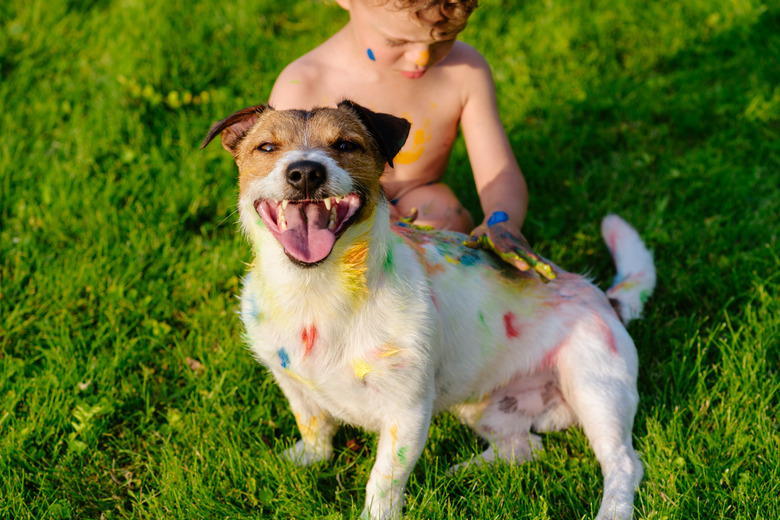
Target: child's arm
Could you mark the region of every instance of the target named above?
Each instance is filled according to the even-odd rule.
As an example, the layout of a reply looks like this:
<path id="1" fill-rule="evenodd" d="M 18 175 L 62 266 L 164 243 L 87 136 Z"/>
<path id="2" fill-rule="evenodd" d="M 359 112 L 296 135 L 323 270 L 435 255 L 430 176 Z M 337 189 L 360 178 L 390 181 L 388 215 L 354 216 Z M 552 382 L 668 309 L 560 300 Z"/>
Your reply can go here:
<path id="1" fill-rule="evenodd" d="M 544 278 L 551 280 L 556 278 L 551 266 L 543 261 L 533 252 L 520 231 L 526 215 L 528 200 L 527 187 L 498 114 L 495 90 L 489 66 L 479 53 L 473 50 L 468 59 L 472 66 L 465 85 L 467 94 L 461 119 L 461 125 L 481 204 L 486 220 L 474 230 L 465 245 L 491 249 L 507 262 L 524 271 L 532 267 Z"/>

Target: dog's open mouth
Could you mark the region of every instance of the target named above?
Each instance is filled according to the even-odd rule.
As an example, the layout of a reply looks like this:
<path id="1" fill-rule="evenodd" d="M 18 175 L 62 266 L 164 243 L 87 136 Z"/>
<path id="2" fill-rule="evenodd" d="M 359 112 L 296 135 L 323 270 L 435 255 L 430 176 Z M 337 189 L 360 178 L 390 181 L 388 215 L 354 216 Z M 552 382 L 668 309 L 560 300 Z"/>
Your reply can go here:
<path id="1" fill-rule="evenodd" d="M 267 227 L 280 243 L 290 257 L 304 264 L 313 264 L 326 258 L 330 253 L 337 238 L 348 228 L 361 205 L 361 198 L 353 193 L 343 197 L 331 197 L 320 200 L 283 201 L 259 200 L 255 201 L 255 209 Z"/>

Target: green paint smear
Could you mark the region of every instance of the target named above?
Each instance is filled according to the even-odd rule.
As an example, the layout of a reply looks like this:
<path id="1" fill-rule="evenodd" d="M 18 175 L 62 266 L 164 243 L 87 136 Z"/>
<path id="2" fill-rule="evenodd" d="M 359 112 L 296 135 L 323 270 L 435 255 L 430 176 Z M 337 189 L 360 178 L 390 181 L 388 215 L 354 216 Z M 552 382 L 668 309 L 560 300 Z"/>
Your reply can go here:
<path id="1" fill-rule="evenodd" d="M 487 328 L 488 328 L 483 314 L 482 311 L 479 311 L 478 315 L 479 319 L 483 326 L 484 326 Z"/>
<path id="2" fill-rule="evenodd" d="M 387 250 L 387 255 L 384 261 L 384 268 L 386 272 L 392 272 L 394 269 L 394 260 L 393 256 L 392 247 L 388 247 Z"/>
<path id="3" fill-rule="evenodd" d="M 408 447 L 404 447 L 400 448 L 397 453 L 397 458 L 398 456 L 399 461 L 402 465 L 406 465 L 407 463 L 407 455 Z"/>

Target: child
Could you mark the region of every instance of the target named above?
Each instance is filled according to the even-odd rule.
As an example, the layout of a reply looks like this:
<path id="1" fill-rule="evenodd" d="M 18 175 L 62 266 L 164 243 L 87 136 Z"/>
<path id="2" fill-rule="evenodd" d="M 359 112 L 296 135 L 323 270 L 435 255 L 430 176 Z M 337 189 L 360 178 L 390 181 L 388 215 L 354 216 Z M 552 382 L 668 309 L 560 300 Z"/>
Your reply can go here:
<path id="1" fill-rule="evenodd" d="M 341 7 L 349 11 L 350 21 L 335 35 L 285 68 L 276 80 L 268 103 L 276 109 L 308 109 L 318 106 L 333 106 L 343 99 L 350 99 L 373 110 L 406 118 L 413 125 L 406 145 L 394 159 L 394 168 L 387 167 L 381 181 L 391 204 L 391 216 L 396 219 L 415 215 L 415 224 L 471 233 L 467 245 L 489 247 L 522 271 L 533 267 L 549 280 L 555 276 L 551 269 L 533 253 L 520 232 L 526 214 L 528 197 L 526 183 L 515 159 L 498 114 L 495 90 L 489 66 L 479 52 L 455 38 L 464 28 L 478 0 L 336 0 Z M 475 229 L 472 218 L 449 187 L 441 182 L 460 123 L 486 220 Z"/>

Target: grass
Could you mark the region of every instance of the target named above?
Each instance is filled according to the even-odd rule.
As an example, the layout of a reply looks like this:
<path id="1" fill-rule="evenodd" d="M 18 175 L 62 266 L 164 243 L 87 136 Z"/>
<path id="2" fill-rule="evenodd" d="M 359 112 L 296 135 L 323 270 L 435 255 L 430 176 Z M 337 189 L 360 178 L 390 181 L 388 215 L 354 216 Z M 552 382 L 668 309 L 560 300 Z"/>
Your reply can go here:
<path id="1" fill-rule="evenodd" d="M 376 438 L 352 427 L 339 433 L 334 462 L 311 469 L 294 469 L 273 456 L 299 435 L 279 389 L 244 348 L 235 297 L 251 252 L 235 226 L 236 173 L 231 158 L 217 147 L 196 151 L 211 122 L 266 98 L 281 67 L 334 32 L 347 18 L 337 6 L 311 1 L 170 2 L 140 0 L 9 0 L 0 7 L 0 519 L 354 518 L 360 513 Z M 643 319 L 629 328 L 640 350 L 640 402 L 634 438 L 647 470 L 636 499 L 637 518 L 780 519 L 780 436 L 778 421 L 780 310 L 778 234 L 780 222 L 780 7 L 755 0 L 508 2 L 483 0 L 462 37 L 483 51 L 494 70 L 502 117 L 531 190 L 531 206 L 525 230 L 537 250 L 571 270 L 590 273 L 606 288 L 613 268 L 597 231 L 601 216 L 616 211 L 636 226 L 655 253 L 660 282 Z M 600 471 L 580 429 L 546 435 L 546 452 L 538 462 L 445 476 L 445 469 L 480 449 L 477 440 L 450 416 L 438 417 L 408 487 L 408 518 L 586 518 L 596 512 L 601 490 Z M 476 216 L 480 216 L 464 146 L 457 142 L 447 178 Z"/>

